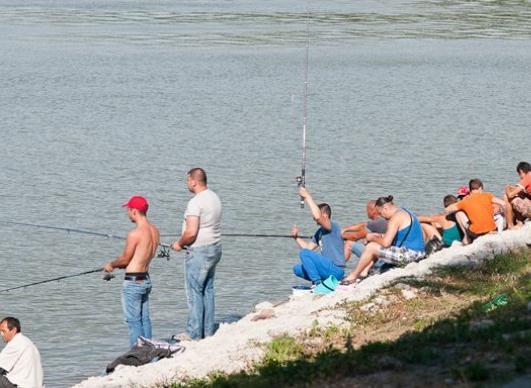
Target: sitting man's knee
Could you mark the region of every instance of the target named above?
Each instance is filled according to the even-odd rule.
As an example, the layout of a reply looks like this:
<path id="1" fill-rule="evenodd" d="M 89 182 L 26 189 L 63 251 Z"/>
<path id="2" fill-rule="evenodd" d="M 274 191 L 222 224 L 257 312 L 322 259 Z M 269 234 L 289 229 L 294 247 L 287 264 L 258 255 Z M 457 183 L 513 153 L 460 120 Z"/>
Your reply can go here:
<path id="1" fill-rule="evenodd" d="M 380 247 L 379 243 L 371 242 L 369 243 L 368 243 L 365 249 L 369 252 L 373 253 L 379 251 Z"/>
<path id="2" fill-rule="evenodd" d="M 312 251 L 306 248 L 299 250 L 299 258 L 301 259 L 310 257 L 312 253 Z"/>

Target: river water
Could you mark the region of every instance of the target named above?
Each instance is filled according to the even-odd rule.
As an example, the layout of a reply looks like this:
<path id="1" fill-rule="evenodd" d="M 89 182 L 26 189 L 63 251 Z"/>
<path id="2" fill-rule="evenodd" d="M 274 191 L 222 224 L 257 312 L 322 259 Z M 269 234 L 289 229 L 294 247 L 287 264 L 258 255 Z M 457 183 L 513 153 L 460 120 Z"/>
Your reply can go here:
<path id="1" fill-rule="evenodd" d="M 133 194 L 144 194 L 151 202 L 149 217 L 166 234 L 179 233 L 187 199 L 185 172 L 198 165 L 208 170 L 210 185 L 224 201 L 223 232 L 287 234 L 294 223 L 307 235 L 315 229 L 307 209 L 299 209 L 295 180 L 301 166 L 301 133 L 307 9 L 310 28 L 307 185 L 317 200 L 331 203 L 336 220 L 342 225 L 364 220 L 364 202 L 381 195 L 393 194 L 398 202 L 422 214 L 440 210 L 442 197 L 475 176 L 484 180 L 486 189 L 500 195 L 504 184 L 516 181 L 515 166 L 519 160 L 529 160 L 531 112 L 531 3 L 527 1 L 275 1 L 132 1 L 0 0 L 0 207 L 1 219 L 79 228 L 124 235 L 131 226 L 120 204 Z M 106 364 L 127 349 L 127 330 L 122 318 L 119 279 L 104 284 L 97 274 L 0 294 L 0 316 L 15 315 L 42 352 L 47 387 L 63 387 L 103 372 Z M 217 270 L 217 321 L 228 322 L 248 312 L 257 301 L 285 299 L 295 281 L 290 272 L 298 251 L 291 240 L 225 238 L 223 259 Z M 96 268 L 121 253 L 121 241 L 2 224 L 0 244 L 1 288 Z M 162 338 L 183 331 L 186 318 L 182 255 L 173 253 L 170 261 L 154 260 L 151 270 L 154 286 L 151 309 L 155 337 Z"/>

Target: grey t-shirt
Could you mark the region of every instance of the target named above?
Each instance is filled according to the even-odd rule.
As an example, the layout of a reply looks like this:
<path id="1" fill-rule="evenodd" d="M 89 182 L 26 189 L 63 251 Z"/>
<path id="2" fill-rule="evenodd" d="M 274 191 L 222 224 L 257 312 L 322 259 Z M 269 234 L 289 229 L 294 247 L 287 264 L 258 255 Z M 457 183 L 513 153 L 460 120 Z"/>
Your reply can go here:
<path id="1" fill-rule="evenodd" d="M 373 220 L 369 220 L 367 223 L 367 228 L 370 232 L 382 234 L 385 234 L 387 230 L 388 221 L 381 217 L 379 217 Z"/>
<path id="2" fill-rule="evenodd" d="M 199 217 L 199 230 L 196 241 L 191 246 L 195 247 L 213 244 L 219 242 L 221 239 L 221 219 L 222 207 L 220 199 L 210 188 L 195 195 L 189 202 L 184 215 L 185 221 L 188 216 L 194 216 Z M 183 225 L 183 232 L 185 229 L 186 224 L 184 220 Z"/>

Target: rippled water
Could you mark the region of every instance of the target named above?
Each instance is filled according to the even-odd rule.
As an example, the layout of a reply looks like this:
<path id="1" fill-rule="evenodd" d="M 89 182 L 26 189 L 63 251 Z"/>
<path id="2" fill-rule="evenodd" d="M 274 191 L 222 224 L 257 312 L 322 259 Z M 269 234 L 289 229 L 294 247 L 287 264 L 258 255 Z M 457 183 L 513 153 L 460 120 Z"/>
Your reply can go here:
<path id="1" fill-rule="evenodd" d="M 317 199 L 331 203 L 335 218 L 343 225 L 362 219 L 365 200 L 392 192 L 400 203 L 422 213 L 440 209 L 442 197 L 475 176 L 483 178 L 487 189 L 499 194 L 504 184 L 516 180 L 514 169 L 518 160 L 529 160 L 531 30 L 529 1 L 339 1 L 319 2 L 153 1 L 0 1 L 0 114 L 1 120 L 0 211 L 3 219 L 74 227 L 124 235 L 131 226 L 119 205 L 132 194 L 145 194 L 151 201 L 150 217 L 165 234 L 178 233 L 187 199 L 184 173 L 195 164 L 206 168 L 212 185 L 224 202 L 224 232 L 287 233 L 294 222 L 308 235 L 314 228 L 307 209 L 299 210 L 295 179 L 300 169 L 300 128 L 294 128 L 290 95 L 294 94 L 298 123 L 302 109 L 306 8 L 310 8 L 310 91 L 308 111 L 308 185 Z M 102 373 L 106 364 L 127 348 L 127 333 L 120 308 L 120 280 L 103 283 L 96 274 L 0 295 L 0 314 L 20 317 L 25 332 L 39 345 L 44 361 L 46 384 L 51 387 L 68 386 L 88 376 Z M 285 299 L 294 281 L 290 271 L 298 252 L 290 239 L 226 239 L 216 280 L 218 321 L 230 321 L 249 311 L 257 301 Z M 91 269 L 120 254 L 122 244 L 117 240 L 0 225 L 1 288 Z M 173 254 L 171 261 L 155 260 L 151 270 L 154 286 L 151 310 L 156 338 L 183 331 L 186 315 L 181 254 Z"/>

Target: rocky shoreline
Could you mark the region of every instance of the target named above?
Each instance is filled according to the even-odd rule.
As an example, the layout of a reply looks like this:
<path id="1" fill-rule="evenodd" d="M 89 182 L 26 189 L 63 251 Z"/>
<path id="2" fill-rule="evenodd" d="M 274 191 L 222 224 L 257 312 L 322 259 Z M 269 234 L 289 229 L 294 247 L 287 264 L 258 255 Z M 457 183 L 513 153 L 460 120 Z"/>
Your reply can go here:
<path id="1" fill-rule="evenodd" d="M 340 303 L 347 301 L 361 301 L 373 295 L 380 289 L 402 278 L 421 277 L 428 274 L 436 267 L 458 265 L 475 264 L 488 259 L 495 255 L 517 250 L 531 245 L 531 224 L 527 223 L 523 228 L 482 237 L 473 244 L 468 246 L 456 245 L 438 252 L 418 263 L 413 263 L 403 268 L 394 269 L 380 275 L 371 276 L 349 291 L 339 290 L 326 296 L 306 295 L 292 297 L 287 301 L 277 305 L 266 302 L 256 305 L 256 310 L 234 323 L 223 324 L 214 336 L 198 342 L 183 342 L 186 351 L 172 358 L 139 367 L 120 367 L 113 374 L 102 377 L 92 377 L 76 385 L 80 388 L 95 387 L 157 387 L 192 378 L 202 378 L 213 372 L 235 373 L 248 368 L 263 357 L 264 347 L 260 345 L 268 342 L 276 336 L 286 334 L 295 336 L 312 327 L 317 322 L 321 327 L 343 324 L 344 310 L 335 307 Z M 364 306 L 368 309 L 373 308 L 369 305 Z"/>

